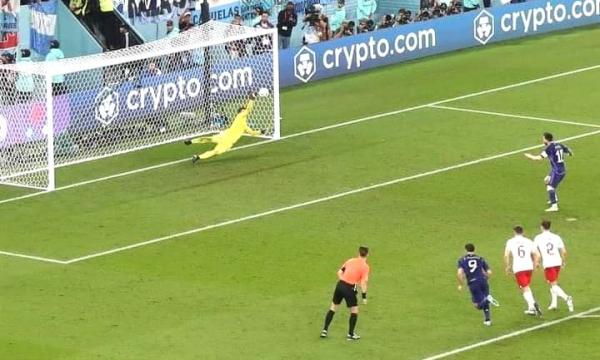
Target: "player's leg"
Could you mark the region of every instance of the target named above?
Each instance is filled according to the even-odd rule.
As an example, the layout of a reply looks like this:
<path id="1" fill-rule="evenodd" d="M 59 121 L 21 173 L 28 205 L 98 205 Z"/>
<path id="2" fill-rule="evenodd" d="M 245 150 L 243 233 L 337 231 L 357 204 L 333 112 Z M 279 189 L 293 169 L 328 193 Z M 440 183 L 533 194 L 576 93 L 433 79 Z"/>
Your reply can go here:
<path id="1" fill-rule="evenodd" d="M 194 163 L 199 160 L 205 160 L 217 155 L 219 155 L 229 150 L 232 146 L 232 144 L 228 144 L 218 143 L 215 147 L 214 149 L 205 152 L 199 155 L 194 155 L 192 162 Z"/>
<path id="2" fill-rule="evenodd" d="M 491 325 L 491 321 L 490 304 L 488 298 L 489 292 L 489 288 L 486 282 L 482 280 L 469 285 L 472 297 L 472 300 L 475 305 L 477 309 L 482 310 L 484 315 L 484 325 L 489 326 Z"/>
<path id="3" fill-rule="evenodd" d="M 546 187 L 548 194 L 550 206 L 546 211 L 551 212 L 558 211 L 558 203 L 557 188 L 560 183 L 564 179 L 565 175 L 560 175 L 553 172 L 545 178 Z"/>
<path id="4" fill-rule="evenodd" d="M 570 312 L 574 311 L 572 297 L 567 294 L 558 284 L 558 279 L 561 267 L 557 266 L 559 267 L 554 267 L 545 269 L 545 274 L 546 278 L 550 285 L 550 289 L 552 296 L 552 301 L 550 307 L 552 309 L 557 309 L 557 298 L 559 297 L 565 301 L 566 301 Z"/>
<path id="5" fill-rule="evenodd" d="M 184 144 L 188 145 L 195 144 L 212 143 L 216 143 L 218 142 L 220 138 L 220 134 L 216 134 L 218 135 L 208 136 L 204 136 L 191 139 L 187 140 L 184 141 Z"/>
<path id="6" fill-rule="evenodd" d="M 333 294 L 331 306 L 326 315 L 323 328 L 320 336 L 323 338 L 327 337 L 329 327 L 338 308 L 342 301 L 344 297 L 339 284 L 335 287 L 334 294 Z"/>
<path id="7" fill-rule="evenodd" d="M 347 338 L 350 341 L 355 340 L 359 340 L 360 336 L 354 332 L 355 330 L 358 318 L 358 311 L 359 313 L 358 305 L 358 301 L 355 289 L 351 288 L 352 287 L 347 287 L 345 294 L 345 300 L 347 305 L 350 310 L 349 324 L 349 328 Z"/>
<path id="8" fill-rule="evenodd" d="M 521 289 L 523 296 L 527 304 L 528 308 L 524 313 L 531 315 L 537 315 L 541 317 L 542 313 L 533 295 L 533 293 L 530 287 L 532 271 L 523 271 L 515 274 L 516 278 L 518 284 Z"/>

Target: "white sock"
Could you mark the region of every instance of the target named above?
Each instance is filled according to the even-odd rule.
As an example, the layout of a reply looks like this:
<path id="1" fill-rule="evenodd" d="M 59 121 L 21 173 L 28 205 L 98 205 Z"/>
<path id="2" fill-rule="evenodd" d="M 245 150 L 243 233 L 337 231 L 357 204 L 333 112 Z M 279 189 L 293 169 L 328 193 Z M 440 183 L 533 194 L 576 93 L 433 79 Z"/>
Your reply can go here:
<path id="1" fill-rule="evenodd" d="M 535 300 L 531 291 L 532 290 L 528 290 L 524 292 L 523 291 L 523 296 L 528 305 L 528 308 L 531 309 L 535 309 Z"/>
<path id="2" fill-rule="evenodd" d="M 566 301 L 568 297 L 568 296 L 561 287 L 557 285 L 553 285 L 552 288 L 553 292 L 562 299 Z"/>
<path id="3" fill-rule="evenodd" d="M 556 307 L 557 305 L 557 296 L 553 288 L 553 287 L 550 288 L 551 298 L 551 302 L 550 306 L 552 307 Z"/>

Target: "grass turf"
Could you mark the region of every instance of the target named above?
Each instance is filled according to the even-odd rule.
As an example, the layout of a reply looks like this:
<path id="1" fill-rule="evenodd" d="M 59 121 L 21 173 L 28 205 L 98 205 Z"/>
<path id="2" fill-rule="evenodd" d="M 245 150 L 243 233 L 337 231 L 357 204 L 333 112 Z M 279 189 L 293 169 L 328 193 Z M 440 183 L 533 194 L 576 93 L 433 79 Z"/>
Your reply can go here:
<path id="1" fill-rule="evenodd" d="M 523 302 L 512 280 L 501 273 L 501 254 L 512 225 L 521 222 L 532 235 L 544 213 L 545 195 L 541 182 L 548 164 L 534 164 L 516 155 L 188 236 L 162 243 L 66 266 L 2 257 L 0 343 L 0 359 L 331 359 L 351 357 L 417 359 L 541 323 L 522 315 Z M 195 167 L 183 163 L 144 173 L 0 205 L 0 249 L 67 259 L 359 188 L 537 144 L 542 131 L 550 130 L 560 137 L 581 134 L 595 129 L 428 108 L 233 152 Z M 288 90 L 282 92 L 283 132 L 287 134 L 596 64 L 600 49 L 588 46 L 600 33 L 598 29 L 586 29 L 451 54 Z M 573 141 L 576 157 L 569 159 L 569 175 L 561 187 L 562 211 L 551 216 L 557 231 L 564 236 L 572 256 L 562 278 L 566 290 L 574 295 L 578 311 L 598 306 L 594 269 L 600 257 L 600 246 L 593 242 L 600 216 L 596 183 L 600 175 L 600 160 L 592 155 L 600 150 L 597 136 Z M 456 106 L 600 124 L 593 98 L 600 74 L 597 70 L 448 104 Z M 483 355 L 490 359 L 541 357 L 548 354 L 583 358 L 598 351 L 596 319 L 580 319 L 456 356 L 468 359 Z M 362 242 L 372 247 L 370 304 L 362 308 L 357 331 L 365 338 L 356 344 L 345 344 L 346 311 L 337 314 L 326 342 L 317 338 L 339 266 Z M 503 306 L 493 313 L 494 327 L 483 328 L 480 315 L 470 307 L 467 295 L 454 290 L 455 263 L 466 241 L 473 241 L 497 272 L 490 285 Z M 58 170 L 59 186 L 184 157 L 199 149 L 173 145 Z M 543 304 L 549 295 L 539 272 L 532 287 Z M 22 190 L 0 188 L 0 198 L 9 198 Z M 563 342 L 586 345 L 555 347 L 557 335 Z M 565 307 L 545 319 L 566 317 Z"/>

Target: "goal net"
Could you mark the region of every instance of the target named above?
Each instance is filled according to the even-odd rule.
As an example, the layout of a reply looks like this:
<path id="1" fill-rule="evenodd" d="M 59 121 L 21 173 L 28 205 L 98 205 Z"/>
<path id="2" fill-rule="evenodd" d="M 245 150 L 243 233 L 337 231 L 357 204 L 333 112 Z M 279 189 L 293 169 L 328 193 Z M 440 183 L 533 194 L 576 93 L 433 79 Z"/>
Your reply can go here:
<path id="1" fill-rule="evenodd" d="M 244 27 L 213 21 L 194 28 L 176 36 L 113 52 L 49 62 L 22 63 L 0 67 L 0 183 L 49 190 L 55 189 L 55 169 L 61 167 L 156 146 L 226 129 L 239 109 L 253 92 L 261 93 L 249 118 L 249 126 L 263 131 L 266 138 L 279 138 L 279 101 L 278 62 L 276 30 Z"/>

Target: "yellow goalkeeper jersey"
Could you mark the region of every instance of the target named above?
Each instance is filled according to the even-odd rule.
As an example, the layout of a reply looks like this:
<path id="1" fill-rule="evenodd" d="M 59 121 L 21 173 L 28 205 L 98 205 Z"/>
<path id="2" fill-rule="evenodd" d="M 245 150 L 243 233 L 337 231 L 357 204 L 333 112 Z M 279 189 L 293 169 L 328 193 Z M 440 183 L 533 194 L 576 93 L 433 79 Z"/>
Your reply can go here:
<path id="1" fill-rule="evenodd" d="M 255 136 L 260 135 L 260 131 L 254 130 L 247 125 L 248 117 L 254 107 L 255 101 L 250 99 L 245 106 L 236 116 L 233 122 L 229 128 L 222 132 L 219 136 L 222 142 L 228 144 L 233 144 L 238 141 L 240 137 L 246 133 L 250 135 Z"/>

